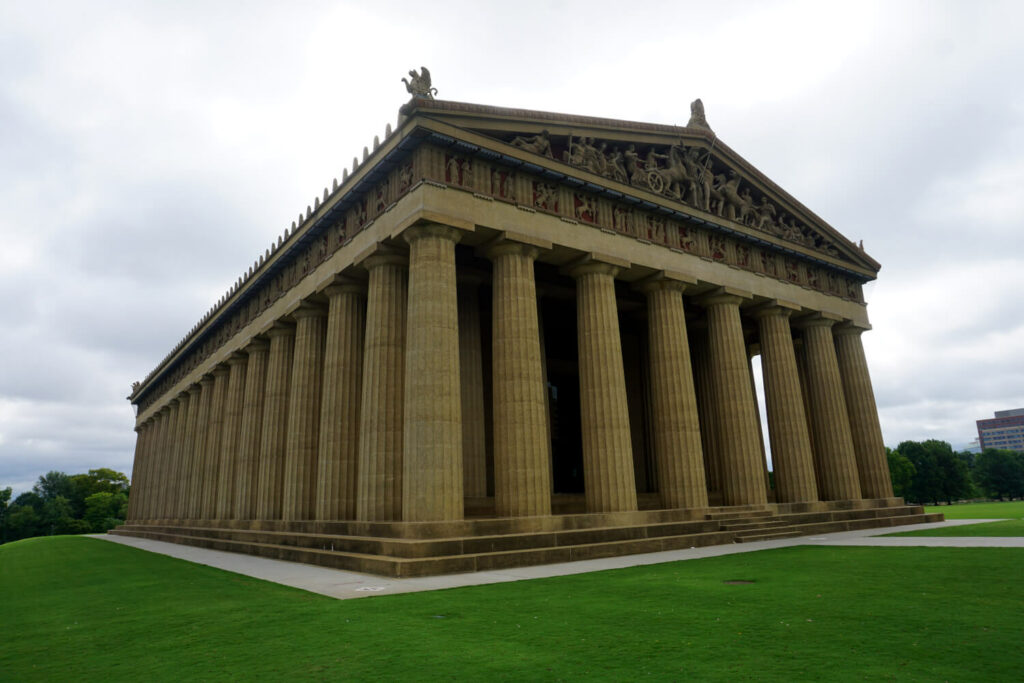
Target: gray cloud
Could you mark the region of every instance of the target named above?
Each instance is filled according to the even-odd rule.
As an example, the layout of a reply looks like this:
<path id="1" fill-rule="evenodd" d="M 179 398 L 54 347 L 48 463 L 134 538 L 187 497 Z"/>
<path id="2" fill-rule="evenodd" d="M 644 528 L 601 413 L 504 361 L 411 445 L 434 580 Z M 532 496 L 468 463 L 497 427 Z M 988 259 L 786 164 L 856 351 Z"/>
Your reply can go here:
<path id="1" fill-rule="evenodd" d="M 522 3 L 493 7 L 465 1 L 444 15 L 421 3 L 307 3 L 297 12 L 273 3 L 140 5 L 122 2 L 37 4 L 18 0 L 0 5 L 0 300 L 5 316 L 0 342 L 0 483 L 23 490 L 47 470 L 81 471 L 102 465 L 128 471 L 134 439 L 131 408 L 124 399 L 131 381 L 145 376 L 223 292 L 395 116 L 406 95 L 398 79 L 411 67 L 430 66 L 442 98 L 685 125 L 691 99 L 703 97 L 711 124 L 724 141 L 881 262 L 884 270 L 868 293 L 874 331 L 864 336 L 887 442 L 936 437 L 961 445 L 973 438 L 973 421 L 997 409 L 1024 406 L 1021 287 L 1024 160 L 1024 98 L 1014 86 L 1024 63 L 1018 4 L 748 2 L 706 4 L 646 3 L 623 12 L 619 3 Z"/>

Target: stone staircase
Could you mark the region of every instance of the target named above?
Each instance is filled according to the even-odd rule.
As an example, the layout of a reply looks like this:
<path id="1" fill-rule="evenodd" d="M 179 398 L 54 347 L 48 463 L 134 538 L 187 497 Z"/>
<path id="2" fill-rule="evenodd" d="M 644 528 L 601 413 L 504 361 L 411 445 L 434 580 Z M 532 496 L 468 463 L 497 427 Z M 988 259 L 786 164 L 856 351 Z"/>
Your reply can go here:
<path id="1" fill-rule="evenodd" d="M 942 521 L 942 515 L 925 514 L 920 506 L 906 506 L 901 499 L 713 508 L 702 510 L 645 510 L 621 513 L 570 514 L 528 518 L 485 518 L 451 522 L 421 523 L 383 522 L 324 522 L 159 520 L 122 525 L 109 533 L 177 543 L 392 577 L 425 576 L 537 565 L 732 543 L 761 541 L 840 531 Z"/>

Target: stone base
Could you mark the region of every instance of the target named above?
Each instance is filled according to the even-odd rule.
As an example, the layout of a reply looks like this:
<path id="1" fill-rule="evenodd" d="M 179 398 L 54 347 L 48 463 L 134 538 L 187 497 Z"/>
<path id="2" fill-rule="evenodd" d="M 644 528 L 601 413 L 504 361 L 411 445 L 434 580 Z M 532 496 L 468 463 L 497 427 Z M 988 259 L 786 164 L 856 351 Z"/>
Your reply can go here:
<path id="1" fill-rule="evenodd" d="M 766 505 L 585 514 L 559 514 L 548 516 L 509 518 L 482 518 L 443 522 L 359 522 L 224 520 L 138 520 L 114 529 L 110 533 L 185 544 L 393 577 L 425 576 L 554 563 L 740 542 L 747 542 L 834 532 L 942 521 L 942 514 L 925 514 L 922 507 L 904 505 L 901 498 Z M 572 496 L 560 500 L 556 508 L 576 506 Z M 466 506 L 476 511 L 487 506 L 483 498 Z"/>

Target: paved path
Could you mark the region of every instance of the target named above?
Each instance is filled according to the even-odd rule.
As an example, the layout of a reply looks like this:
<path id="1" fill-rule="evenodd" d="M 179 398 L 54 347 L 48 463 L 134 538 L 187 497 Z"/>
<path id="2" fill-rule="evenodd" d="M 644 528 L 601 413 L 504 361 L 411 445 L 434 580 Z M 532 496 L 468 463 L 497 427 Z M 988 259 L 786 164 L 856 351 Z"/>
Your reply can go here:
<path id="1" fill-rule="evenodd" d="M 888 533 L 980 523 L 999 520 L 971 519 L 898 527 L 834 533 L 777 540 L 695 548 L 566 563 L 430 577 L 397 579 L 201 548 L 178 544 L 117 535 L 96 535 L 92 537 L 178 558 L 340 599 L 358 598 L 376 595 L 415 592 L 583 573 L 609 569 L 694 559 L 800 545 L 853 546 L 1006 547 L 1024 547 L 1024 537 L 879 537 Z"/>

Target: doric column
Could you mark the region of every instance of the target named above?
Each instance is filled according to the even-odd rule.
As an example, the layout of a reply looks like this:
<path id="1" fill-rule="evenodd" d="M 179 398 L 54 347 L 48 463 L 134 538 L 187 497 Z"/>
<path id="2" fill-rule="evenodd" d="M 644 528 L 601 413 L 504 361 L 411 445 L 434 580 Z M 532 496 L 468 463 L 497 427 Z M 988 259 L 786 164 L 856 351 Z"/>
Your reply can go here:
<path id="1" fill-rule="evenodd" d="M 154 454 L 147 470 L 147 489 L 145 501 L 145 518 L 149 520 L 157 520 L 160 516 L 160 500 L 163 472 L 166 465 L 166 453 L 171 439 L 170 430 L 174 427 L 171 423 L 172 411 L 172 406 L 168 403 L 163 406 L 156 415 L 158 428 L 154 448 Z"/>
<path id="2" fill-rule="evenodd" d="M 151 434 L 152 420 L 147 420 L 134 428 L 137 434 L 136 446 L 133 460 L 132 473 L 130 483 L 129 501 L 127 517 L 127 521 L 134 521 L 138 519 L 139 498 L 141 497 L 141 486 L 143 463 L 147 456 L 147 443 Z"/>
<path id="3" fill-rule="evenodd" d="M 198 411 L 196 415 L 195 436 L 192 446 L 194 467 L 192 476 L 189 483 L 190 497 L 189 507 L 185 518 L 196 519 L 202 518 L 205 486 L 205 480 L 207 469 L 207 451 L 206 446 L 213 393 L 214 379 L 210 374 L 200 378 L 199 387 L 199 394 Z"/>
<path id="4" fill-rule="evenodd" d="M 708 502 L 700 428 L 682 295 L 687 285 L 665 273 L 645 282 L 639 287 L 647 296 L 649 359 L 649 374 L 654 447 L 659 491 L 663 505 L 668 508 L 706 508 Z"/>
<path id="5" fill-rule="evenodd" d="M 512 241 L 503 241 L 489 248 L 486 255 L 493 261 L 492 380 L 495 507 L 497 516 L 531 516 L 551 514 L 551 493 L 550 444 L 541 352 L 534 264 L 538 248 Z M 480 418 L 483 418 L 481 401 Z"/>
<path id="6" fill-rule="evenodd" d="M 217 515 L 217 502 L 220 496 L 218 488 L 219 476 L 223 454 L 222 448 L 224 429 L 224 420 L 228 383 L 229 369 L 223 365 L 218 365 L 212 370 L 213 384 L 205 447 L 203 479 L 202 489 L 203 493 L 200 519 L 208 520 L 215 519 Z"/>
<path id="7" fill-rule="evenodd" d="M 813 458 L 789 320 L 793 309 L 773 304 L 755 310 L 752 315 L 758 320 L 769 434 L 775 477 L 776 503 L 787 503 L 819 500 L 814 470 Z"/>
<path id="8" fill-rule="evenodd" d="M 151 520 L 152 496 L 152 483 L 155 470 L 155 462 L 159 456 L 164 422 L 162 410 L 154 413 L 151 418 L 152 422 L 150 429 L 151 433 L 146 452 L 146 456 L 142 463 L 142 470 L 140 474 L 140 480 L 137 518 L 141 520 Z"/>
<path id="9" fill-rule="evenodd" d="M 357 519 L 365 521 L 401 520 L 402 510 L 403 387 L 404 381 L 407 286 L 407 256 L 395 251 L 380 249 L 362 262 L 369 275 L 360 407 Z"/>
<path id="10" fill-rule="evenodd" d="M 326 324 L 326 312 L 322 307 L 304 303 L 291 315 L 296 321 L 295 343 L 289 394 L 289 404 L 285 459 L 282 518 L 286 520 L 308 520 L 314 518 L 316 506 L 316 482 L 320 408 Z"/>
<path id="11" fill-rule="evenodd" d="M 455 245 L 461 236 L 459 230 L 439 224 L 421 224 L 406 230 L 403 236 L 409 244 L 408 332 L 406 350 L 406 374 L 404 400 L 405 435 L 403 447 L 402 504 L 402 521 L 462 520 L 464 512 L 462 460 L 462 438 L 457 297 L 455 270 Z"/>
<path id="12" fill-rule="evenodd" d="M 266 333 L 270 340 L 264 397 L 264 406 L 259 463 L 259 484 L 258 488 L 256 518 L 262 520 L 281 520 L 286 439 L 287 435 L 289 390 L 296 328 L 291 324 L 279 321 Z"/>
<path id="13" fill-rule="evenodd" d="M 247 358 L 246 353 L 236 352 L 228 359 L 229 372 L 228 376 L 221 448 L 220 466 L 218 472 L 216 519 L 230 519 L 234 517 L 236 470 L 238 459 L 238 450 L 245 386 Z"/>
<path id="14" fill-rule="evenodd" d="M 356 518 L 358 448 L 364 333 L 364 309 L 365 285 L 352 280 L 340 280 L 323 290 L 328 299 L 328 310 L 320 425 L 316 505 L 316 520 L 349 520 Z"/>
<path id="15" fill-rule="evenodd" d="M 708 491 L 721 493 L 721 459 L 717 439 L 717 426 L 716 401 L 714 397 L 715 386 L 712 380 L 706 319 L 695 320 L 692 326 L 693 333 L 690 337 L 691 343 L 691 363 L 693 372 L 706 480 Z"/>
<path id="16" fill-rule="evenodd" d="M 154 515 L 158 519 L 164 520 L 168 518 L 169 505 L 174 487 L 174 480 L 176 465 L 176 457 L 179 444 L 180 408 L 180 399 L 176 397 L 169 401 L 168 424 L 160 466 Z"/>
<path id="17" fill-rule="evenodd" d="M 579 374 L 585 493 L 588 513 L 637 510 L 631 439 L 614 279 L 620 269 L 616 266 L 598 261 L 589 261 L 570 268 L 570 275 L 576 279 Z"/>
<path id="18" fill-rule="evenodd" d="M 842 325 L 833 329 L 838 363 L 844 391 L 862 493 L 865 498 L 888 498 L 893 496 L 890 474 L 874 394 L 861 339 L 863 328 L 850 325 Z"/>
<path id="19" fill-rule="evenodd" d="M 188 388 L 188 412 L 186 417 L 183 466 L 184 470 L 180 483 L 178 498 L 179 518 L 184 519 L 189 519 L 193 517 L 192 512 L 193 508 L 191 496 L 194 482 L 197 477 L 197 462 L 195 445 L 196 441 L 196 427 L 200 406 L 200 386 L 196 384 Z"/>
<path id="20" fill-rule="evenodd" d="M 754 397 L 751 388 L 746 350 L 741 323 L 739 307 L 743 297 L 725 292 L 718 292 L 702 298 L 700 303 L 707 309 L 709 356 L 717 423 L 717 440 L 720 449 L 721 467 L 722 502 L 726 506 L 766 504 L 767 498 Z"/>
<path id="21" fill-rule="evenodd" d="M 836 321 L 821 315 L 799 321 L 804 331 L 810 424 L 814 434 L 815 460 L 820 495 L 823 500 L 849 500 L 862 498 L 848 416 L 831 328 Z"/>
<path id="22" fill-rule="evenodd" d="M 246 370 L 245 385 L 238 445 L 235 476 L 235 500 L 233 515 L 235 519 L 251 520 L 256 518 L 256 505 L 259 477 L 259 464 L 264 406 L 264 397 L 269 348 L 269 342 L 257 337 L 244 348 L 248 355 Z"/>
<path id="23" fill-rule="evenodd" d="M 168 478 L 163 515 L 169 519 L 179 519 L 184 517 L 179 505 L 180 497 L 187 471 L 187 462 L 188 452 L 186 447 L 187 431 L 187 419 L 189 411 L 189 394 L 185 392 L 177 397 L 178 405 L 175 422 L 175 441 L 172 460 Z"/>
<path id="24" fill-rule="evenodd" d="M 462 436 L 464 496 L 468 498 L 481 498 L 487 496 L 485 404 L 480 313 L 478 290 L 481 281 L 476 275 L 458 279 L 458 315 L 461 392 Z"/>

